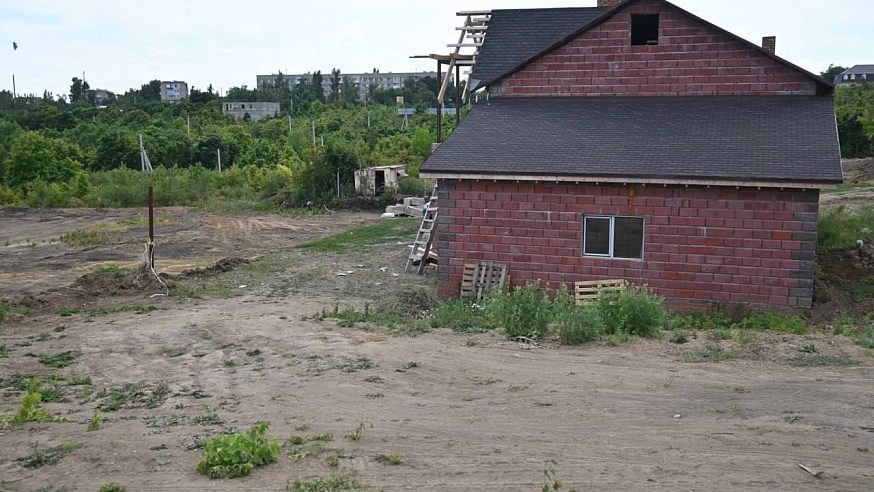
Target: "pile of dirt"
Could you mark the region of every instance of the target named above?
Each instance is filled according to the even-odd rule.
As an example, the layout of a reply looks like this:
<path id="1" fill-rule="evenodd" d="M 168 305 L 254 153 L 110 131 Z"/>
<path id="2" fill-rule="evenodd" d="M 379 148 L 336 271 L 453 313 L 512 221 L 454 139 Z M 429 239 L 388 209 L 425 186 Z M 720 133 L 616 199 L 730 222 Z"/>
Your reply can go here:
<path id="1" fill-rule="evenodd" d="M 866 158 L 862 159 L 842 159 L 842 169 L 843 167 L 845 181 L 849 183 L 860 181 L 867 181 L 874 180 L 874 158 Z"/>
<path id="2" fill-rule="evenodd" d="M 840 314 L 856 317 L 863 317 L 874 310 L 874 248 L 869 239 L 860 248 L 819 251 L 817 260 L 818 270 L 815 283 L 813 307 L 810 320 L 816 324 L 829 324 Z"/>
<path id="3" fill-rule="evenodd" d="M 208 267 L 202 268 L 188 269 L 181 272 L 180 276 L 193 277 L 229 272 L 242 265 L 246 265 L 250 262 L 247 258 L 233 257 L 228 257 L 220 260 L 214 264 Z"/>

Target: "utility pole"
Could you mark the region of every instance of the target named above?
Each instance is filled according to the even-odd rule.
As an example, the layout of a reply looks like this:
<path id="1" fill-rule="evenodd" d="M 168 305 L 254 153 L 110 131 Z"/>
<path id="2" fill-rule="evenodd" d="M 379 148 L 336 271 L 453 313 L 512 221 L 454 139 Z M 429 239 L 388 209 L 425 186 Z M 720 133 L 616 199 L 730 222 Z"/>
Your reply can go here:
<path id="1" fill-rule="evenodd" d="M 217 168 L 219 173 L 223 172 L 222 171 L 221 156 L 221 152 L 219 147 L 217 150 Z"/>

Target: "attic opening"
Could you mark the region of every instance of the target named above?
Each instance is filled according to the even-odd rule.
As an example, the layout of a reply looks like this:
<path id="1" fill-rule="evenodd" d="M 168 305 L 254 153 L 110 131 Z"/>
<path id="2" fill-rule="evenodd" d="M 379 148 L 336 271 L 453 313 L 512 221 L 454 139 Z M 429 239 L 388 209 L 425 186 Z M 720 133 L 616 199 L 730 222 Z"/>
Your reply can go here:
<path id="1" fill-rule="evenodd" d="M 631 45 L 658 45 L 659 29 L 659 14 L 631 14 Z"/>

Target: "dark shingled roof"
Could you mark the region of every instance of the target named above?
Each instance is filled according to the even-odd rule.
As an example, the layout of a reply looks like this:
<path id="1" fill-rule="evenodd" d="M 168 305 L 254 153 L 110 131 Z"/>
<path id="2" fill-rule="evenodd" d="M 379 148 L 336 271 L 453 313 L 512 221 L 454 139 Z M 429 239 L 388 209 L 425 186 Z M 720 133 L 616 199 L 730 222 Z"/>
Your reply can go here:
<path id="1" fill-rule="evenodd" d="M 610 10 L 610 7 L 587 7 L 583 8 L 522 9 L 492 10 L 489 26 L 471 75 L 473 90 L 477 90 L 510 72 L 539 54 L 545 49 L 561 41 Z"/>
<path id="2" fill-rule="evenodd" d="M 478 104 L 421 168 L 423 173 L 551 176 L 721 181 L 784 182 L 831 184 L 843 182 L 832 98 L 808 96 L 724 96 L 720 97 L 663 97 L 497 98 Z"/>

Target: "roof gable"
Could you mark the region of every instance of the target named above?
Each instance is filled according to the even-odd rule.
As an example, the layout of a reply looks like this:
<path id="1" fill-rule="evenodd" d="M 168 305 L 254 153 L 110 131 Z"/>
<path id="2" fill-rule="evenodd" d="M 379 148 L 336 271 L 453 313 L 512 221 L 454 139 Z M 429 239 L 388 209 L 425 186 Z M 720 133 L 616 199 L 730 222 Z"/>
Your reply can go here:
<path id="1" fill-rule="evenodd" d="M 812 80 L 817 86 L 817 92 L 821 94 L 830 94 L 835 87 L 830 82 L 740 37 L 665 0 L 625 0 L 612 7 L 591 10 L 601 10 L 600 14 L 589 19 L 588 23 L 582 24 L 575 30 L 550 45 L 543 44 L 540 50 L 533 55 L 509 69 L 502 68 L 511 65 L 510 61 L 523 58 L 522 54 L 516 55 L 511 52 L 521 41 L 510 43 L 505 41 L 508 36 L 500 35 L 490 43 L 489 38 L 492 33 L 491 24 L 477 59 L 477 64 L 485 64 L 489 69 L 478 73 L 475 64 L 472 75 L 474 91 L 488 86 L 520 70 L 545 55 L 561 47 L 612 18 L 624 10 L 640 2 L 655 2 L 676 10 L 685 16 L 754 50 L 760 54 Z M 529 38 L 530 43 L 525 54 L 534 50 L 533 45 L 538 42 L 546 43 L 546 36 Z M 525 18 L 521 13 L 514 16 L 515 25 L 523 22 Z M 539 19 L 543 9 L 529 9 L 534 11 L 534 19 Z M 515 26 L 521 34 L 530 34 L 530 29 L 523 31 L 520 25 Z M 489 58 L 503 60 L 499 63 L 493 63 Z"/>
<path id="2" fill-rule="evenodd" d="M 610 10 L 610 7 L 586 7 L 582 8 L 515 9 L 492 10 L 487 34 L 484 39 L 471 74 L 471 83 L 475 90 L 513 71 L 533 58 L 537 57 L 547 47 L 555 45 Z"/>

